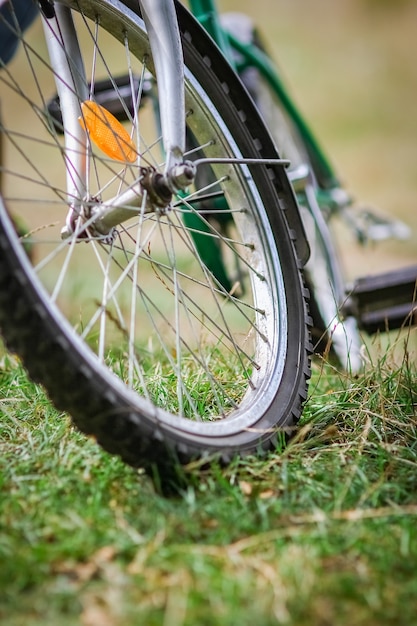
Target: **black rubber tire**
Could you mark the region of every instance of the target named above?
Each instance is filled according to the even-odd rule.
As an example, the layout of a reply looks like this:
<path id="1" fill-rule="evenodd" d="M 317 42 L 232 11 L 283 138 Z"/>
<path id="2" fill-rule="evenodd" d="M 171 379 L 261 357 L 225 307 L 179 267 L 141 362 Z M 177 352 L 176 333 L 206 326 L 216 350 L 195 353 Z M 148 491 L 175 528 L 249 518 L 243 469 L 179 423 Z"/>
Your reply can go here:
<path id="1" fill-rule="evenodd" d="M 152 474 L 156 466 L 161 475 L 169 475 L 177 461 L 184 463 L 196 457 L 217 455 L 224 463 L 230 461 L 233 456 L 264 451 L 276 445 L 278 432 L 291 433 L 300 416 L 310 374 L 309 361 L 311 350 L 307 301 L 308 293 L 303 285 L 300 264 L 297 260 L 296 245 L 303 246 L 303 241 L 296 242 L 294 233 L 288 226 L 298 209 L 283 167 L 255 165 L 249 169 L 266 211 L 279 256 L 284 287 L 287 334 L 285 340 L 286 350 L 283 361 L 272 365 L 271 381 L 274 371 L 280 380 L 275 396 L 249 426 L 231 433 L 229 427 L 234 417 L 227 416 L 224 433 L 220 422 L 201 430 L 190 427 L 195 423 L 181 417 L 170 419 L 158 412 L 158 408 L 132 391 L 104 365 L 74 331 L 38 279 L 7 210 L 7 197 L 1 199 L 0 214 L 0 328 L 8 347 L 20 356 L 31 377 L 43 385 L 58 408 L 68 412 L 80 430 L 96 437 L 99 444 L 107 451 L 119 455 L 127 464 L 143 467 Z M 244 88 L 201 28 L 179 3 L 177 9 L 184 48 L 185 64 L 193 76 L 197 77 L 228 128 L 232 129 L 241 153 L 254 157 L 278 157 L 272 141 Z M 136 13 L 136 2 L 125 2 Z"/>

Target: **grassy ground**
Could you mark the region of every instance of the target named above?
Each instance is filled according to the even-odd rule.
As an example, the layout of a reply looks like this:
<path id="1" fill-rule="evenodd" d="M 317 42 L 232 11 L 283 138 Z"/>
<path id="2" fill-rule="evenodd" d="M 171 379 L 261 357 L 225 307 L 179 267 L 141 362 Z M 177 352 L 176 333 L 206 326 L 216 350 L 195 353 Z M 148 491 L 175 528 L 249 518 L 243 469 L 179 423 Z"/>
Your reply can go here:
<path id="1" fill-rule="evenodd" d="M 316 362 L 311 390 L 298 436 L 286 449 L 276 451 L 266 458 L 237 461 L 225 470 L 214 466 L 201 472 L 197 466 L 189 468 L 190 485 L 179 497 L 167 499 L 157 494 L 147 477 L 103 453 L 94 442 L 74 431 L 66 417 L 52 409 L 41 389 L 28 382 L 18 362 L 6 355 L 0 369 L 1 410 L 0 453 L 0 622 L 8 626 L 55 626 L 218 625 L 253 624 L 334 625 L 415 624 L 417 585 L 417 482 L 416 371 L 401 337 L 404 358 L 400 364 L 391 359 L 391 351 L 369 365 L 364 375 L 354 378 L 336 372 L 331 366 Z"/>
<path id="2" fill-rule="evenodd" d="M 237 461 L 227 469 L 190 467 L 190 487 L 176 498 L 161 498 L 147 477 L 122 465 L 72 428 L 67 417 L 54 411 L 41 389 L 29 382 L 17 361 L 5 355 L 0 364 L 0 622 L 6 626 L 167 626 L 234 625 L 354 626 L 411 625 L 417 623 L 417 480 L 417 385 L 413 339 L 403 335 L 397 341 L 395 336 L 370 349 L 371 359 L 363 376 L 354 378 L 336 372 L 331 366 L 315 362 L 312 385 L 298 437 L 285 449 L 271 453 L 267 458 Z M 355 194 L 410 222 L 417 234 L 416 192 L 417 130 L 415 111 L 416 75 L 411 59 L 415 58 L 415 2 L 270 0 L 254 3 L 241 0 L 223 0 L 222 7 L 249 11 L 262 25 L 298 99 Z M 406 264 L 416 260 L 416 234 L 408 243 L 366 251 L 366 268 Z M 348 248 L 349 261 L 365 258 Z"/>

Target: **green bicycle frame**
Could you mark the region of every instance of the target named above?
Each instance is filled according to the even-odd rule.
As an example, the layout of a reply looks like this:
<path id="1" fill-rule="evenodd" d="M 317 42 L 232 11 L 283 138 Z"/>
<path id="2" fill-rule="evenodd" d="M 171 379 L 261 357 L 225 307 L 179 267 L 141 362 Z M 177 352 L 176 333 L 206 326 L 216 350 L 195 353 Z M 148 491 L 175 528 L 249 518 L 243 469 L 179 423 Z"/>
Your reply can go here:
<path id="1" fill-rule="evenodd" d="M 217 44 L 229 61 L 232 62 L 231 51 L 227 36 L 225 34 L 221 26 L 215 0 L 189 0 L 190 9 L 194 16 L 196 18 Z"/>
<path id="2" fill-rule="evenodd" d="M 316 140 L 309 127 L 288 94 L 275 68 L 266 54 L 256 46 L 249 44 L 244 44 L 222 29 L 215 0 L 189 0 L 189 5 L 193 14 L 211 36 L 231 64 L 235 66 L 238 72 L 247 67 L 255 67 L 270 86 L 302 138 L 313 167 L 315 176 L 321 190 L 328 191 L 340 187 L 340 183 L 331 165 Z M 237 51 L 244 61 L 237 68 L 233 58 L 232 50 Z"/>

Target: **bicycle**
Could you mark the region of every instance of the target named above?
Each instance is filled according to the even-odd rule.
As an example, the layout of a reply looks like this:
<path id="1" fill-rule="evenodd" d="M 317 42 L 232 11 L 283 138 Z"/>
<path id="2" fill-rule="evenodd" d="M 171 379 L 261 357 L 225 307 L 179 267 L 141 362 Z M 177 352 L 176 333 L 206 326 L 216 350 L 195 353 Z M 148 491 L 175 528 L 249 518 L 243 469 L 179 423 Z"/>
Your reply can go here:
<path id="1" fill-rule="evenodd" d="M 13 116 L 3 107 L 1 126 L 2 139 L 0 229 L 0 327 L 8 347 L 19 354 L 31 377 L 44 385 L 56 407 L 69 413 L 77 427 L 129 464 L 168 476 L 177 466 L 199 456 L 229 462 L 234 456 L 267 451 L 294 430 L 306 400 L 312 351 L 310 327 L 333 336 L 334 352 L 344 366 L 359 368 L 359 333 L 355 316 L 348 308 L 344 286 L 322 211 L 342 210 L 349 202 L 326 159 L 298 115 L 250 26 L 246 42 L 241 22 L 222 23 L 212 0 L 191 0 L 191 12 L 174 0 L 65 0 L 60 3 L 40 2 L 47 52 L 37 50 L 26 40 L 16 15 L 3 22 L 18 37 L 28 68 L 27 82 L 21 87 L 5 62 L 1 70 L 2 98 L 15 111 L 23 105 L 26 115 Z M 292 153 L 280 155 L 263 119 L 274 128 L 266 108 L 278 115 Z M 313 271 L 308 263 L 313 232 L 317 243 Z M 305 280 L 313 294 L 311 320 Z M 330 288 L 321 296 L 319 286 L 324 279 Z M 255 80 L 252 100 L 250 71 Z"/>

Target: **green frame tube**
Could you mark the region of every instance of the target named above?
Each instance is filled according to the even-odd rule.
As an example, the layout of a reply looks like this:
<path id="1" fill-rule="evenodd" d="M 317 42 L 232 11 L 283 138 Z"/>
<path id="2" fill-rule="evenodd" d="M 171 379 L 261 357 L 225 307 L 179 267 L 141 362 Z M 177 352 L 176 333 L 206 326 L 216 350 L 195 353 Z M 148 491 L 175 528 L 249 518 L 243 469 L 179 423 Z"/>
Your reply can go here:
<path id="1" fill-rule="evenodd" d="M 244 59 L 242 67 L 251 66 L 258 70 L 271 87 L 291 120 L 297 129 L 304 143 L 313 167 L 315 176 L 320 188 L 325 191 L 340 187 L 340 182 L 331 164 L 322 150 L 309 127 L 291 98 L 276 70 L 267 55 L 254 45 L 244 44 L 222 29 L 216 4 L 216 0 L 189 0 L 189 6 L 194 16 L 204 27 L 225 55 L 229 62 L 233 64 L 232 50 L 237 51 Z"/>

